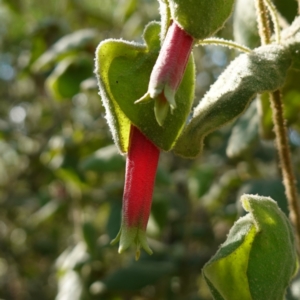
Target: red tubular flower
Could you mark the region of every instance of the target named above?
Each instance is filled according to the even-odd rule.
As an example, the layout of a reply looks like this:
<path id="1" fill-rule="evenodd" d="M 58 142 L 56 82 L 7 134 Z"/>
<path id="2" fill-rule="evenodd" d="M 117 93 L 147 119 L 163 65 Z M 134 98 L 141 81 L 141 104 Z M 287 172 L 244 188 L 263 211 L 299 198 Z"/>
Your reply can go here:
<path id="1" fill-rule="evenodd" d="M 133 243 L 137 245 L 136 259 L 138 259 L 140 254 L 140 245 L 147 253 L 152 254 L 152 252 L 147 243 L 146 236 L 146 229 L 150 213 L 153 190 L 160 151 L 152 142 L 143 135 L 137 127 L 131 125 L 129 147 L 126 165 L 126 174 L 123 198 L 122 219 L 122 223 L 121 228 L 117 236 L 112 242 L 113 244 L 120 240 L 119 250 L 119 254 L 125 250 Z"/>
<path id="2" fill-rule="evenodd" d="M 186 33 L 183 29 L 178 26 L 176 22 L 172 22 L 169 28 L 158 57 L 151 74 L 147 92 L 143 97 L 136 101 L 137 103 L 149 100 L 149 97 L 156 100 L 156 119 L 161 126 L 167 113 L 164 103 L 170 105 L 171 109 L 176 108 L 175 95 L 178 88 L 182 80 L 192 48 L 194 40 L 193 37 Z"/>

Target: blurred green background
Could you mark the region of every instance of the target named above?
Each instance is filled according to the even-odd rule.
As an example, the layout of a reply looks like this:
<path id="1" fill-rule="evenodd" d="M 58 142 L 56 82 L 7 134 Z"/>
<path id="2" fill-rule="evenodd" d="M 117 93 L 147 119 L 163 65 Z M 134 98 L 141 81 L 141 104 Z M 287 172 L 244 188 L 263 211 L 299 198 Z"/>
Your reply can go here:
<path id="1" fill-rule="evenodd" d="M 117 247 L 109 244 L 119 230 L 124 178 L 125 158 L 118 154 L 107 126 L 94 74 L 94 53 L 99 42 L 107 38 L 122 38 L 141 42 L 142 29 L 150 20 L 159 20 L 157 0 L 39 0 L 0 0 L 0 298 L 4 300 L 79 300 L 108 299 L 209 300 L 211 297 L 201 275 L 202 266 L 215 252 L 235 220 L 243 213 L 239 204 L 239 196 L 245 192 L 274 197 L 286 213 L 287 211 L 283 187 L 281 183 L 273 141 L 259 140 L 255 101 L 244 118 L 209 135 L 206 139 L 204 155 L 195 160 L 184 160 L 168 152 L 161 155 L 154 194 L 153 206 L 148 228 L 149 245 L 154 251 L 152 257 L 142 253 L 140 261 L 134 262 L 134 248 L 121 255 L 117 255 Z M 213 46 L 194 49 L 197 68 L 197 80 L 196 103 L 226 66 L 238 54 L 233 51 Z M 299 104 L 300 92 L 293 83 L 297 77 L 292 74 L 286 89 L 290 136 L 295 168 L 299 176 L 300 164 Z M 275 1 L 288 21 L 293 20 L 296 10 L 296 1 Z M 232 18 L 218 36 L 233 39 Z M 288 299 L 299 299 L 299 283 L 295 282 Z"/>

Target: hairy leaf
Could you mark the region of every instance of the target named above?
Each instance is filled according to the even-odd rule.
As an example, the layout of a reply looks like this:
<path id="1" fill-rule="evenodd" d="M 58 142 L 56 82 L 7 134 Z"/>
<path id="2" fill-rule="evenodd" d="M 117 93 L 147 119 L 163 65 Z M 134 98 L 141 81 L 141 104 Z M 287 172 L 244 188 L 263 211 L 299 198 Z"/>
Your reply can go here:
<path id="1" fill-rule="evenodd" d="M 160 47 L 160 24 L 153 22 L 146 27 L 144 34 L 145 44 L 141 44 L 126 42 L 122 40 L 107 40 L 101 43 L 97 49 L 96 68 L 96 73 L 98 77 L 101 97 L 106 109 L 106 116 L 115 142 L 121 152 L 126 153 L 128 148 L 129 128 L 131 123 L 137 127 L 157 146 L 166 151 L 171 149 L 182 129 L 190 111 L 194 94 L 194 66 L 192 56 L 189 60 L 185 74 L 175 97 L 177 105 L 177 107 L 173 112 L 169 111 L 162 127 L 157 123 L 154 112 L 154 101 L 136 104 L 134 102 L 143 96 L 147 91 L 151 72 L 159 53 Z"/>
<path id="2" fill-rule="evenodd" d="M 248 106 L 257 93 L 261 93 L 265 91 L 273 91 L 282 86 L 285 80 L 286 74 L 291 62 L 290 54 L 284 47 L 277 45 L 270 45 L 255 49 L 252 53 L 246 54 L 242 54 L 231 63 L 214 84 L 195 109 L 193 115 L 192 119 L 185 129 L 175 145 L 175 153 L 185 157 L 192 158 L 200 154 L 203 144 L 203 140 L 206 135 L 214 130 L 238 117 Z"/>
<path id="3" fill-rule="evenodd" d="M 170 6 L 172 19 L 176 21 L 184 30 L 196 39 L 203 39 L 208 37 L 212 35 L 217 31 L 223 27 L 225 22 L 231 14 L 233 9 L 234 0 L 213 0 L 215 1 L 207 0 L 188 0 L 190 1 L 182 0 L 169 0 L 169 4 Z"/>
<path id="4" fill-rule="evenodd" d="M 216 300 L 230 300 L 234 299 L 253 300 L 262 300 L 267 299 L 282 300 L 288 285 L 297 268 L 297 254 L 291 225 L 285 215 L 278 207 L 275 201 L 268 197 L 263 197 L 255 195 L 242 195 L 243 208 L 250 213 L 239 219 L 234 225 L 230 231 L 226 241 L 221 246 L 216 254 L 205 266 L 203 272 L 213 295 Z"/>

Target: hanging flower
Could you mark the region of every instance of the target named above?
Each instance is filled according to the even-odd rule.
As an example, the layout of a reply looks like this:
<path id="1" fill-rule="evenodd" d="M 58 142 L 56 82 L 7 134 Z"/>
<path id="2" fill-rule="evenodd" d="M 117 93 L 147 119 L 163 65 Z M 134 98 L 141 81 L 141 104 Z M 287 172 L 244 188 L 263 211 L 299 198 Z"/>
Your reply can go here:
<path id="1" fill-rule="evenodd" d="M 151 74 L 147 93 L 141 98 L 134 103 L 146 102 L 150 98 L 155 100 L 155 115 L 158 122 L 161 126 L 168 112 L 169 105 L 171 107 L 171 111 L 176 108 L 175 95 L 183 77 L 192 49 L 194 39 L 181 28 L 177 24 L 176 22 L 172 22 L 169 28 L 158 57 Z"/>
<path id="2" fill-rule="evenodd" d="M 138 259 L 140 255 L 140 246 L 149 254 L 152 254 L 152 250 L 149 248 L 146 237 L 146 229 L 150 213 L 153 190 L 160 151 L 137 127 L 131 125 L 129 147 L 126 164 L 125 186 L 124 188 L 122 214 L 122 221 L 121 228 L 117 236 L 112 242 L 113 244 L 119 241 L 119 253 L 121 253 L 134 243 L 136 244 L 136 259 Z"/>

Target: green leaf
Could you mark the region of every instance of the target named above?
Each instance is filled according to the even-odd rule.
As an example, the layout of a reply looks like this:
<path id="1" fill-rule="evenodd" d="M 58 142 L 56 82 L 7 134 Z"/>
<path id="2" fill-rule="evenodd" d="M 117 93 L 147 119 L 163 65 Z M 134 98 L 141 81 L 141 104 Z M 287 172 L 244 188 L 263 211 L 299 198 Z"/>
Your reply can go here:
<path id="1" fill-rule="evenodd" d="M 234 0 L 213 0 L 215 1 L 207 0 L 188 0 L 190 1 L 182 0 L 169 0 L 169 4 L 171 12 L 172 19 L 176 21 L 184 30 L 192 36 L 197 39 L 203 39 L 208 37 L 212 35 L 224 26 L 224 24 L 231 14 L 233 9 Z"/>
<path id="2" fill-rule="evenodd" d="M 121 25 L 125 23 L 123 22 L 128 19 L 137 9 L 137 0 L 128 0 L 121 2 L 118 6 L 114 8 L 113 13 L 114 16 L 113 17 L 116 23 Z"/>
<path id="3" fill-rule="evenodd" d="M 201 166 L 197 166 L 191 169 L 189 173 L 189 182 L 188 180 L 189 194 L 190 194 L 192 198 L 198 199 L 208 192 L 208 191 L 212 185 L 212 183 L 216 173 L 215 169 L 211 166 L 210 165 L 202 164 Z"/>
<path id="4" fill-rule="evenodd" d="M 242 115 L 233 128 L 231 134 L 229 138 L 227 147 L 226 152 L 227 156 L 231 158 L 238 157 L 249 149 L 258 138 L 258 118 L 257 109 L 256 105 L 257 105 L 256 101 L 253 101 L 244 115 Z"/>
<path id="5" fill-rule="evenodd" d="M 93 72 L 93 62 L 90 56 L 84 55 L 79 56 L 75 56 L 66 58 L 59 63 L 54 70 L 46 80 L 46 85 L 49 91 L 54 99 L 59 100 L 67 99 L 72 97 L 80 91 L 80 83 L 91 76 Z"/>
<path id="6" fill-rule="evenodd" d="M 273 127 L 272 112 L 270 104 L 270 96 L 268 92 L 266 92 L 259 95 L 257 95 L 257 104 L 259 120 L 259 135 L 264 139 L 270 140 L 274 139 L 275 135 L 273 131 Z"/>
<path id="7" fill-rule="evenodd" d="M 115 145 L 109 145 L 98 150 L 94 153 L 81 161 L 79 166 L 81 170 L 87 171 L 92 170 L 90 171 L 95 171 L 103 173 L 104 172 L 118 171 L 124 169 L 125 162 L 124 158 L 120 155 Z"/>
<path id="8" fill-rule="evenodd" d="M 287 125 L 289 126 L 293 125 L 296 126 L 299 124 L 300 118 L 299 112 L 300 106 L 300 87 L 299 83 L 300 69 L 295 68 L 295 64 L 288 70 L 285 83 L 281 90 L 282 94 L 284 109 L 284 116 L 287 121 Z M 274 139 L 273 125 L 272 116 L 272 111 L 270 105 L 268 92 L 259 96 L 258 110 L 259 118 L 259 132 L 261 136 L 265 139 Z"/>
<path id="9" fill-rule="evenodd" d="M 166 151 L 171 149 L 182 129 L 190 111 L 194 94 L 194 68 L 193 59 L 190 58 L 184 77 L 176 94 L 176 98 L 177 108 L 172 112 L 168 111 L 163 127 L 157 123 L 154 112 L 154 102 L 134 104 L 135 101 L 143 96 L 147 91 L 151 72 L 158 56 L 160 48 L 160 27 L 158 23 L 152 22 L 146 28 L 144 34 L 145 44 L 141 44 L 126 42 L 122 40 L 107 40 L 101 43 L 97 49 L 96 68 L 96 73 L 98 76 L 100 91 L 103 103 L 106 109 L 106 117 L 112 133 L 115 142 L 121 152 L 126 153 L 128 146 L 129 130 L 131 122 L 138 127 L 150 140 L 160 148 Z"/>
<path id="10" fill-rule="evenodd" d="M 80 50 L 84 50 L 92 47 L 93 49 L 96 44 L 96 39 L 99 34 L 95 29 L 82 29 L 68 35 L 66 35 L 60 39 L 47 51 L 36 60 L 32 66 L 33 72 L 40 72 L 45 70 L 49 68 L 55 61 L 60 59 L 68 55 L 76 53 Z"/>
<path id="11" fill-rule="evenodd" d="M 282 17 L 286 19 L 288 23 L 290 23 L 294 20 L 297 15 L 297 1 L 291 0 L 275 0 L 273 1 L 280 14 L 282 15 Z"/>
<path id="12" fill-rule="evenodd" d="M 229 197 L 233 190 L 237 189 L 241 185 L 242 181 L 240 174 L 236 170 L 232 169 L 234 170 L 229 170 L 223 173 L 214 183 L 210 185 L 210 189 L 204 196 L 203 194 L 201 201 L 206 210 L 210 212 L 214 212 L 224 206 L 224 199 Z"/>
<path id="13" fill-rule="evenodd" d="M 84 222 L 82 225 L 82 231 L 83 237 L 89 251 L 92 255 L 94 255 L 96 254 L 97 244 L 97 239 L 99 235 L 98 234 L 95 227 L 94 226 L 91 222 Z"/>
<path id="14" fill-rule="evenodd" d="M 257 93 L 261 93 L 265 91 L 274 91 L 283 85 L 287 71 L 291 63 L 289 52 L 284 47 L 277 45 L 270 45 L 257 48 L 251 53 L 241 55 L 233 61 L 221 75 L 201 101 L 194 111 L 192 119 L 183 132 L 176 144 L 174 150 L 176 154 L 189 158 L 193 158 L 200 154 L 202 149 L 204 136 L 238 117 L 248 106 Z"/>
<path id="15" fill-rule="evenodd" d="M 172 179 L 171 175 L 169 171 L 164 169 L 160 166 L 158 166 L 156 175 L 155 184 L 156 185 L 171 185 L 172 181 Z"/>
<path id="16" fill-rule="evenodd" d="M 268 196 L 274 199 L 276 199 L 276 201 L 280 209 L 288 216 L 289 213 L 287 199 L 286 199 L 284 187 L 281 179 L 265 179 L 259 178 L 261 179 L 253 179 L 248 181 L 240 188 L 239 192 L 240 196 L 242 194 L 257 194 L 263 196 Z"/>
<path id="17" fill-rule="evenodd" d="M 300 107 L 300 87 L 299 83 L 300 69 L 298 70 L 291 68 L 288 73 L 286 81 L 284 86 L 282 89 L 282 93 L 284 108 L 284 114 L 285 118 L 287 121 L 288 125 L 292 125 L 293 124 L 298 125 L 300 120 L 300 113 L 299 115 Z"/>
<path id="18" fill-rule="evenodd" d="M 292 227 L 284 213 L 278 207 L 275 201 L 268 197 L 263 197 L 255 195 L 243 195 L 241 199 L 245 210 L 249 212 L 249 214 L 239 219 L 234 225 L 230 231 L 226 241 L 221 246 L 216 254 L 205 266 L 203 270 L 204 275 L 215 299 L 226 300 L 242 299 L 245 300 L 261 300 L 265 299 L 282 300 L 286 289 L 297 268 L 297 256 Z"/>
<path id="19" fill-rule="evenodd" d="M 18 13 L 22 12 L 21 11 L 21 6 L 22 8 L 21 1 L 19 0 L 4 0 L 5 5 L 15 12 Z"/>
<path id="20" fill-rule="evenodd" d="M 164 276 L 171 274 L 175 271 L 175 267 L 173 263 L 169 262 L 141 261 L 140 262 L 132 264 L 124 268 L 119 269 L 110 275 L 104 278 L 103 282 L 105 285 L 107 290 L 114 291 L 118 290 L 127 291 L 131 291 L 138 290 L 148 285 L 153 284 L 157 281 Z"/>
<path id="21" fill-rule="evenodd" d="M 272 202 L 264 197 L 252 196 L 248 199 L 244 196 L 242 201 L 248 203 L 250 211 L 253 215 L 255 223 L 259 226 L 260 231 L 257 235 L 253 243 L 248 264 L 248 275 L 250 288 L 253 299 L 262 300 L 267 298 L 282 300 L 286 289 L 297 268 L 297 256 L 293 230 L 289 221 L 282 211 L 278 209 L 276 202 Z"/>
<path id="22" fill-rule="evenodd" d="M 89 256 L 86 251 L 86 247 L 84 243 L 80 242 L 73 247 L 70 247 L 63 252 L 57 259 L 55 265 L 57 270 L 58 290 L 56 298 L 60 300 L 64 299 L 69 300 L 77 300 L 81 299 L 81 295 L 83 290 L 83 284 L 79 274 L 75 270 L 77 266 L 85 263 L 89 258 Z"/>
<path id="23" fill-rule="evenodd" d="M 30 216 L 28 223 L 33 226 L 36 227 L 49 220 L 53 220 L 54 217 L 56 212 L 57 212 L 60 207 L 60 205 L 57 201 L 53 200 L 51 200 Z"/>
<path id="24" fill-rule="evenodd" d="M 251 295 L 249 290 L 248 279 L 246 276 L 241 275 L 246 272 L 246 269 L 252 244 L 256 233 L 255 226 L 249 217 L 245 217 L 235 223 L 228 236 L 226 241 L 214 257 L 204 266 L 204 273 L 205 279 L 209 281 L 214 288 L 224 300 L 231 300 L 235 299 L 252 300 Z"/>
<path id="25" fill-rule="evenodd" d="M 72 189 L 77 190 L 86 189 L 87 187 L 86 183 L 82 181 L 79 175 L 76 171 L 76 170 L 69 168 L 70 169 L 64 168 L 60 168 L 55 171 L 56 176 L 62 180 L 64 182 Z"/>
<path id="26" fill-rule="evenodd" d="M 152 206 L 151 210 L 151 213 L 157 223 L 161 230 L 162 229 L 163 229 L 167 223 L 168 219 L 169 204 L 167 200 L 166 199 L 165 195 L 161 196 L 159 195 L 155 195 L 155 198 L 154 196 Z"/>
<path id="27" fill-rule="evenodd" d="M 109 216 L 107 221 L 106 228 L 106 232 L 111 240 L 115 238 L 117 235 L 120 229 L 121 223 L 121 215 L 122 207 L 122 203 L 119 198 L 118 200 L 112 200 L 109 202 L 110 208 Z"/>

